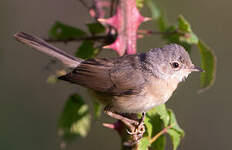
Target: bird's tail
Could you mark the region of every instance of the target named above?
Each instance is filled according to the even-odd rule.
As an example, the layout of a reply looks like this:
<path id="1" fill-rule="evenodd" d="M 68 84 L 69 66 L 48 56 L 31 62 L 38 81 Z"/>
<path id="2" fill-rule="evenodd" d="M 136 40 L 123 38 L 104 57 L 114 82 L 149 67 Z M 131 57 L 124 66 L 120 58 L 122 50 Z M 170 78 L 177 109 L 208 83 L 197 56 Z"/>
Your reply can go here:
<path id="1" fill-rule="evenodd" d="M 78 66 L 83 60 L 79 58 L 77 58 L 55 47 L 49 44 L 43 40 L 35 36 L 33 36 L 23 32 L 18 32 L 20 33 L 16 33 L 14 36 L 17 40 L 37 50 L 46 54 L 59 60 L 64 64 L 71 68 L 74 68 Z"/>

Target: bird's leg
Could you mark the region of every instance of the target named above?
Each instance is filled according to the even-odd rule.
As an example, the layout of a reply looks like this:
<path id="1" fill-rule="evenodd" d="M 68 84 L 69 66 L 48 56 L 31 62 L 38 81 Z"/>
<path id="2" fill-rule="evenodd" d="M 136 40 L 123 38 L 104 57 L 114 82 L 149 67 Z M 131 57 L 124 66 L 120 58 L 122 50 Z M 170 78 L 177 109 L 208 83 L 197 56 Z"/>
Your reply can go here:
<path id="1" fill-rule="evenodd" d="M 144 121 L 146 113 L 147 112 L 142 112 L 142 115 L 138 122 L 138 124 L 135 128 L 134 130 L 128 131 L 128 133 L 132 135 L 137 134 L 143 135 L 144 131 L 145 133 Z"/>
<path id="2" fill-rule="evenodd" d="M 123 116 L 123 115 L 118 114 L 111 111 L 107 109 L 105 109 L 104 112 L 108 115 L 113 118 L 121 121 L 131 130 L 135 130 L 135 126 L 138 125 L 138 122 L 136 121 Z"/>
<path id="3" fill-rule="evenodd" d="M 139 125 L 143 123 L 145 118 L 146 112 L 142 112 L 142 115 L 139 121 Z"/>
<path id="4" fill-rule="evenodd" d="M 139 121 L 131 119 L 120 114 L 112 112 L 107 106 L 105 109 L 105 113 L 115 119 L 117 119 L 121 121 L 127 126 L 129 130 L 126 131 L 132 136 L 132 141 L 127 142 L 130 143 L 132 145 L 138 142 L 142 137 L 144 132 L 145 132 L 144 121 L 145 116 L 145 112 L 142 113 L 142 117 L 139 120 Z"/>

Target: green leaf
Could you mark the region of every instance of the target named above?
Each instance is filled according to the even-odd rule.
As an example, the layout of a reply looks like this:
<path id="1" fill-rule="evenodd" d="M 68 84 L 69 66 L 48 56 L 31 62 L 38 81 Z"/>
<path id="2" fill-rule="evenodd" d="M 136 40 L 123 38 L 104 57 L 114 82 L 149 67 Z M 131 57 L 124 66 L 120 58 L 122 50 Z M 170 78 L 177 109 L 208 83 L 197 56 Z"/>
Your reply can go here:
<path id="1" fill-rule="evenodd" d="M 198 41 L 198 40 L 197 36 L 193 33 L 180 33 L 175 31 L 177 31 L 177 27 L 173 26 L 171 26 L 167 29 L 166 33 L 168 34 L 164 35 L 163 34 L 163 38 L 169 43 L 176 43 L 183 46 L 188 52 L 190 52 L 192 45 L 192 44 L 196 44 Z"/>
<path id="2" fill-rule="evenodd" d="M 170 135 L 172 142 L 173 146 L 173 150 L 176 150 L 180 143 L 181 137 L 180 133 L 175 130 L 171 128 L 172 129 L 168 129 L 167 133 Z"/>
<path id="3" fill-rule="evenodd" d="M 151 149 L 158 150 L 165 150 L 166 140 L 166 139 L 165 135 L 161 135 L 156 141 L 151 144 Z"/>
<path id="4" fill-rule="evenodd" d="M 159 115 L 157 114 L 147 114 L 147 115 L 144 121 L 145 125 L 147 129 L 146 130 L 146 134 L 151 138 L 157 134 L 161 129 L 162 131 L 163 125 L 163 121 L 161 120 Z"/>
<path id="5" fill-rule="evenodd" d="M 89 110 L 88 105 L 86 105 L 80 96 L 76 94 L 74 94 L 70 96 L 66 103 L 63 111 L 58 121 L 58 126 L 59 132 L 63 140 L 68 141 L 70 141 L 75 139 L 78 137 L 86 137 L 88 133 L 90 128 L 90 124 L 91 118 Z"/>
<path id="6" fill-rule="evenodd" d="M 174 114 L 171 110 L 166 109 L 165 105 L 164 104 L 154 108 L 148 112 L 144 122 L 146 127 L 146 134 L 150 139 L 154 138 L 157 134 L 165 128 L 169 127 L 171 124 L 171 129 L 168 129 L 168 133 L 169 133 L 172 139 L 173 146 L 174 150 L 176 149 L 180 142 L 180 139 L 184 136 L 184 132 L 179 126 L 176 120 L 176 118 Z M 164 135 L 161 135 L 155 142 L 151 144 L 151 148 L 159 150 L 163 150 L 165 149 L 165 145 L 166 139 Z"/>
<path id="7" fill-rule="evenodd" d="M 192 32 L 191 26 L 185 18 L 181 15 L 178 17 L 178 29 L 183 32 L 188 32 L 188 33 Z"/>
<path id="8" fill-rule="evenodd" d="M 170 135 L 172 142 L 173 146 L 173 150 L 176 150 L 180 143 L 181 138 L 184 136 L 184 132 L 180 127 L 177 122 L 174 112 L 172 110 L 168 109 L 168 113 L 170 117 L 170 121 L 169 125 L 171 125 L 171 127 L 172 128 L 168 129 L 167 133 Z"/>
<path id="9" fill-rule="evenodd" d="M 150 145 L 149 138 L 147 137 L 143 137 L 138 144 L 138 150 L 148 150 L 148 149 Z"/>
<path id="10" fill-rule="evenodd" d="M 159 106 L 154 108 L 148 112 L 144 121 L 146 127 L 146 131 L 145 135 L 146 135 L 151 139 L 162 130 L 163 130 L 165 122 L 166 122 L 166 117 L 164 117 L 167 112 L 166 113 L 166 109 L 164 105 L 160 106 L 159 108 Z M 155 142 L 151 143 L 151 148 L 154 149 L 160 150 L 164 150 L 166 142 L 165 143 L 166 139 L 164 135 L 161 135 Z M 167 115 L 168 117 L 168 114 Z"/>
<path id="11" fill-rule="evenodd" d="M 159 30 L 163 32 L 167 29 L 167 21 L 165 16 L 163 12 L 156 3 L 152 0 L 145 0 L 145 2 L 147 6 L 150 10 L 152 15 L 152 19 L 156 20 L 158 25 Z"/>
<path id="12" fill-rule="evenodd" d="M 161 105 L 155 107 L 149 111 L 148 111 L 147 115 L 151 116 L 156 115 L 158 114 L 160 117 L 160 118 L 164 123 L 165 127 L 168 126 L 169 122 L 169 115 L 166 108 L 165 104 L 161 104 Z"/>
<path id="13" fill-rule="evenodd" d="M 95 22 L 97 23 L 92 23 L 86 24 L 90 33 L 93 35 L 101 33 L 104 33 L 105 32 L 105 28 L 101 23 Z"/>
<path id="14" fill-rule="evenodd" d="M 97 54 L 98 49 L 94 48 L 94 43 L 95 42 L 86 40 L 84 41 L 83 41 L 79 48 L 78 49 L 78 50 L 75 55 L 77 57 L 85 59 L 93 57 L 96 52 Z"/>
<path id="15" fill-rule="evenodd" d="M 169 43 L 176 43 L 181 45 L 189 52 L 190 52 L 192 44 L 197 44 L 198 42 L 199 41 L 197 36 L 193 33 L 190 25 L 185 18 L 181 15 L 178 18 L 178 26 L 174 26 L 174 25 L 167 28 L 165 32 L 166 34 L 163 35 L 163 38 Z"/>
<path id="16" fill-rule="evenodd" d="M 182 137 L 184 136 L 184 132 L 183 129 L 181 129 L 177 122 L 174 112 L 172 110 L 168 109 L 168 111 L 167 109 L 170 120 L 169 125 L 173 126 L 172 127 L 172 129 L 174 129 L 178 132 L 179 132 Z"/>
<path id="17" fill-rule="evenodd" d="M 178 17 L 178 31 L 182 32 L 184 32 L 179 34 L 179 39 L 181 42 L 185 42 L 189 44 L 197 44 L 199 40 L 198 41 L 198 37 L 192 32 L 191 26 L 187 20 L 181 15 Z"/>
<path id="18" fill-rule="evenodd" d="M 49 32 L 49 34 L 50 38 L 58 40 L 67 40 L 76 38 L 81 37 L 87 34 L 82 30 L 68 25 L 67 25 L 60 22 L 56 22 L 51 28 Z"/>
<path id="19" fill-rule="evenodd" d="M 183 36 L 183 35 L 177 32 L 178 27 L 177 29 L 177 27 L 173 25 L 173 26 L 168 27 L 165 32 L 167 33 L 165 34 L 163 34 L 163 38 L 168 42 L 166 43 L 175 43 L 181 45 L 182 45 L 189 53 L 191 49 L 191 45 L 185 41 L 184 40 L 180 40 L 180 37 Z"/>
<path id="20" fill-rule="evenodd" d="M 93 101 L 94 115 L 95 119 L 97 119 L 101 116 L 101 112 L 103 108 L 102 104 L 100 103 L 96 100 L 94 101 Z"/>
<path id="21" fill-rule="evenodd" d="M 213 52 L 206 44 L 201 41 L 198 42 L 198 46 L 201 56 L 201 66 L 204 71 L 205 69 L 205 72 L 202 72 L 201 75 L 201 91 L 202 91 L 211 87 L 214 82 L 215 78 L 216 68 L 216 57 Z"/>
<path id="22" fill-rule="evenodd" d="M 189 44 L 197 44 L 198 42 L 198 37 L 193 33 L 187 33 L 184 35 L 179 37 L 179 39 L 181 42 L 185 42 Z"/>
<path id="23" fill-rule="evenodd" d="M 154 108 L 156 109 L 158 114 L 159 114 L 160 118 L 164 123 L 164 126 L 167 127 L 170 119 L 169 116 L 169 115 L 166 108 L 165 104 L 162 104 Z"/>
<path id="24" fill-rule="evenodd" d="M 171 110 L 167 109 L 166 108 L 165 103 L 154 108 L 147 112 L 146 117 L 144 121 L 146 128 L 145 137 L 149 137 L 150 142 L 152 142 L 150 148 L 158 150 L 163 150 L 165 149 L 166 139 L 164 135 L 162 135 L 157 139 L 153 143 L 152 138 L 154 141 L 154 138 L 158 133 L 166 128 L 170 128 L 167 131 L 171 137 L 173 145 L 173 149 L 176 150 L 179 144 L 181 139 L 184 135 L 184 131 L 181 129 L 176 120 L 176 118 L 174 114 Z M 170 127 L 171 125 L 171 129 Z"/>

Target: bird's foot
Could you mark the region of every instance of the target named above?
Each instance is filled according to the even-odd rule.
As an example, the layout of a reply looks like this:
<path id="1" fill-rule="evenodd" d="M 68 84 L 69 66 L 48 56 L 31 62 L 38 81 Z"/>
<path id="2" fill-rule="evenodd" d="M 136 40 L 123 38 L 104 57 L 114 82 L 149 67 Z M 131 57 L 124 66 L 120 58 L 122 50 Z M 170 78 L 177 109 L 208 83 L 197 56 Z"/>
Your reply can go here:
<path id="1" fill-rule="evenodd" d="M 128 145 L 133 145 L 139 142 L 140 139 L 142 138 L 145 131 L 144 121 L 145 115 L 145 113 L 142 113 L 142 116 L 140 120 L 139 118 L 139 121 L 131 119 L 122 115 L 112 112 L 106 109 L 105 108 L 105 113 L 113 118 L 117 119 L 121 121 L 126 125 L 128 129 L 127 128 L 127 133 L 131 135 L 131 141 L 126 142 L 125 144 Z"/>
<path id="2" fill-rule="evenodd" d="M 145 111 L 144 113 L 143 111 L 142 116 L 136 125 L 135 124 L 133 129 L 130 129 L 130 132 L 128 129 L 127 132 L 128 134 L 132 135 L 133 140 L 135 141 L 139 141 L 142 137 L 145 131 L 144 121 L 145 117 Z"/>

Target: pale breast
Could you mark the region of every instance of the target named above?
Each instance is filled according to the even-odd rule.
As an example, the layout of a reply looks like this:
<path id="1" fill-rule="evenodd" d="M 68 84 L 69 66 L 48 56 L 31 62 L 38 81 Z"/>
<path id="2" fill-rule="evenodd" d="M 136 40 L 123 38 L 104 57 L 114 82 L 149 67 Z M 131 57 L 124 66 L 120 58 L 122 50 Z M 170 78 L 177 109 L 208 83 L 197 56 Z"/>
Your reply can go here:
<path id="1" fill-rule="evenodd" d="M 176 80 L 175 79 L 171 80 L 158 79 L 157 80 L 154 76 L 150 81 L 148 85 L 147 87 L 146 85 L 146 89 L 148 94 L 149 95 L 158 101 L 160 101 L 157 103 L 161 104 L 165 103 L 172 95 L 172 94 L 175 90 L 176 89 L 179 82 Z"/>
<path id="2" fill-rule="evenodd" d="M 166 80 L 158 79 L 154 77 L 152 77 L 146 85 L 140 94 L 136 95 L 125 96 L 115 97 L 114 98 L 112 105 L 112 110 L 115 111 L 119 112 L 136 113 L 145 112 L 154 107 L 161 104 L 165 103 L 171 96 L 173 92 L 176 88 L 178 84 L 178 82 L 171 81 L 167 82 Z"/>

